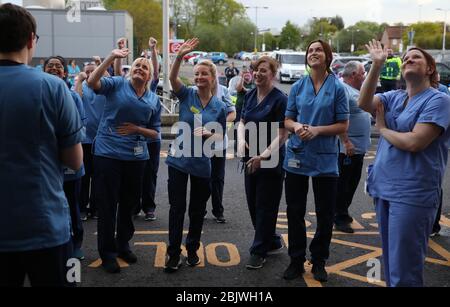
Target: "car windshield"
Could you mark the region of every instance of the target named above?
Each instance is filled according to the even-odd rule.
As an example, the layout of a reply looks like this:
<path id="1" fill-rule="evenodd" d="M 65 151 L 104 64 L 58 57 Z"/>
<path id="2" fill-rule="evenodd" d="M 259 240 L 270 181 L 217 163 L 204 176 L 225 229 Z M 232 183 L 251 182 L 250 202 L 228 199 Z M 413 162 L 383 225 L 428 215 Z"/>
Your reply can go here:
<path id="1" fill-rule="evenodd" d="M 281 63 L 286 64 L 304 64 L 305 62 L 305 56 L 303 55 L 289 54 L 291 55 L 282 55 L 280 61 Z"/>

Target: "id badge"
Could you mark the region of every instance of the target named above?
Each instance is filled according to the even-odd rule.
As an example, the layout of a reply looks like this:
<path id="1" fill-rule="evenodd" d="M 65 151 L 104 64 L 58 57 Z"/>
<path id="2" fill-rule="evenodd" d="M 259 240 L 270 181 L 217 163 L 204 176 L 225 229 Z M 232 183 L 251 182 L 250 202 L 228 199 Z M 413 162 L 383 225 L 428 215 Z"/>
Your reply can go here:
<path id="1" fill-rule="evenodd" d="M 299 169 L 300 167 L 300 161 L 296 159 L 289 159 L 288 162 L 288 167 L 293 168 L 295 168 Z"/>
<path id="2" fill-rule="evenodd" d="M 135 156 L 139 156 L 143 154 L 144 153 L 144 149 L 142 145 L 139 142 L 138 144 L 135 148 L 134 146 L 134 154 Z"/>

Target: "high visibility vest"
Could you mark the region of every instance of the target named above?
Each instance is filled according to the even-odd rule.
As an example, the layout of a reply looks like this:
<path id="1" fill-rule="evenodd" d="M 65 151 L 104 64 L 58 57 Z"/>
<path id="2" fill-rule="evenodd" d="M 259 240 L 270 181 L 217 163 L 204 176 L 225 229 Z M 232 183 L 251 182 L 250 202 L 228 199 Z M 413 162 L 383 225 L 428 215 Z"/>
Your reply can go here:
<path id="1" fill-rule="evenodd" d="M 380 79 L 390 80 L 400 80 L 401 76 L 401 70 L 402 60 L 398 57 L 392 57 L 394 58 L 387 59 L 381 73 Z"/>

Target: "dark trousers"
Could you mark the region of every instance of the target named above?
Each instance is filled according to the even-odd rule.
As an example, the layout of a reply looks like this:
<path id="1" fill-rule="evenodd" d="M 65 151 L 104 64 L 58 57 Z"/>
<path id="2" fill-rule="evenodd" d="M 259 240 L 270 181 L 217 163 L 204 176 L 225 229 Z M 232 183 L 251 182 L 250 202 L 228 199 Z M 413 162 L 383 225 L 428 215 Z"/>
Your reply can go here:
<path id="1" fill-rule="evenodd" d="M 261 169 L 250 175 L 248 174 L 245 175 L 245 189 L 248 207 L 255 232 L 254 240 L 250 249 L 250 254 L 258 255 L 262 257 L 266 256 L 267 252 L 281 245 L 280 238 L 276 233 L 276 222 L 277 222 L 279 206 L 282 194 L 284 174 L 281 165 L 274 169 Z"/>
<path id="2" fill-rule="evenodd" d="M 217 157 L 215 156 L 211 158 L 211 194 L 212 208 L 213 208 L 212 212 L 214 216 L 218 217 L 223 215 L 224 211 L 223 202 L 222 204 L 223 199 L 223 195 L 225 179 L 225 168 L 226 158 L 224 152 L 223 157 Z"/>
<path id="3" fill-rule="evenodd" d="M 315 235 L 310 245 L 312 263 L 325 263 L 329 256 L 329 249 L 331 241 L 337 189 L 337 182 L 338 178 L 332 177 L 312 177 L 315 204 L 317 221 L 317 227 Z M 286 194 L 288 225 L 289 246 L 288 251 L 290 258 L 302 261 L 306 261 L 306 253 L 307 241 L 305 220 L 304 219 L 306 211 L 308 190 L 309 188 L 309 177 L 288 172 L 286 176 Z"/>
<path id="4" fill-rule="evenodd" d="M 442 212 L 443 198 L 443 190 L 441 187 L 440 194 L 440 200 L 438 209 L 435 221 L 434 223 L 432 232 L 438 232 L 441 230 L 440 221 L 441 216 Z"/>
<path id="5" fill-rule="evenodd" d="M 352 162 L 346 166 L 344 162 L 347 157 L 345 154 L 339 154 L 339 164 L 340 176 L 338 180 L 337 197 L 336 205 L 335 224 L 345 224 L 350 223 L 354 220 L 349 216 L 348 210 L 351 204 L 356 190 L 359 184 L 361 177 L 362 170 L 364 161 L 364 155 L 356 155 L 349 157 Z"/>
<path id="6" fill-rule="evenodd" d="M 46 249 L 22 252 L 0 252 L 0 287 L 23 287 L 26 275 L 32 287 L 61 287 L 70 286 L 66 279 L 67 269 L 67 262 L 72 254 L 72 244 L 69 242 L 63 245 Z"/>
<path id="7" fill-rule="evenodd" d="M 88 212 L 87 207 L 89 203 L 89 212 L 92 214 L 96 214 L 97 209 L 96 208 L 94 199 L 93 195 L 94 187 L 93 188 L 94 183 L 93 178 L 94 174 L 94 170 L 92 148 L 92 144 L 82 144 L 83 150 L 83 161 L 85 169 L 85 175 L 82 177 L 81 188 L 80 211 L 84 213 Z"/>
<path id="8" fill-rule="evenodd" d="M 116 259 L 117 254 L 130 251 L 129 243 L 134 233 L 135 229 L 133 223 L 132 214 L 141 194 L 142 181 L 145 161 L 124 161 L 94 156 L 95 170 L 95 200 L 98 207 L 99 219 L 97 224 L 98 234 L 98 246 L 100 257 L 104 260 Z M 115 239 L 116 223 L 117 221 L 117 237 Z"/>
<path id="9" fill-rule="evenodd" d="M 144 171 L 142 193 L 141 201 L 138 205 L 135 210 L 135 214 L 138 214 L 142 209 L 145 213 L 154 212 L 156 208 L 155 198 L 156 190 L 157 178 L 159 167 L 160 160 L 161 142 L 154 142 L 152 143 L 148 143 L 147 145 L 150 157 L 150 159 L 146 162 Z"/>
<path id="10" fill-rule="evenodd" d="M 175 256 L 180 255 L 183 232 L 184 219 L 187 205 L 186 196 L 187 198 L 187 189 L 188 179 L 190 179 L 191 187 L 190 191 L 189 214 L 189 229 L 186 241 L 186 248 L 188 252 L 194 252 L 198 250 L 200 246 L 200 241 L 207 201 L 210 196 L 210 178 L 203 178 L 194 176 L 180 171 L 174 168 L 169 166 L 168 171 L 168 188 L 170 208 L 169 215 L 169 239 L 168 256 Z"/>
<path id="11" fill-rule="evenodd" d="M 389 91 L 396 90 L 398 88 L 397 83 L 399 81 L 395 80 L 392 80 L 380 79 L 380 81 L 382 89 L 383 92 L 387 92 Z"/>
<path id="12" fill-rule="evenodd" d="M 80 211 L 79 206 L 80 200 L 81 178 L 76 180 L 68 181 L 64 182 L 64 191 L 69 204 L 71 219 L 72 233 L 72 237 L 73 249 L 80 249 L 82 245 L 84 232 L 83 227 L 82 221 L 80 215 Z"/>

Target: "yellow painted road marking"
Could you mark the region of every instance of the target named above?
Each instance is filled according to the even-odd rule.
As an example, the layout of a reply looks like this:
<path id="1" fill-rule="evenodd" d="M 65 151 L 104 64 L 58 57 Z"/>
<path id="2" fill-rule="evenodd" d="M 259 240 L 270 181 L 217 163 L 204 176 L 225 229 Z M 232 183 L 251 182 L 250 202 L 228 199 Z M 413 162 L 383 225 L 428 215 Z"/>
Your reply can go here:
<path id="1" fill-rule="evenodd" d="M 163 242 L 137 242 L 133 245 L 138 246 L 156 246 L 156 252 L 154 266 L 157 268 L 164 268 L 165 266 L 165 262 L 167 251 L 167 244 Z"/>
<path id="2" fill-rule="evenodd" d="M 99 258 L 88 266 L 88 267 L 93 268 L 97 268 L 101 266 L 102 262 L 103 261 Z M 120 258 L 117 258 L 117 261 L 120 267 L 121 268 L 125 268 L 129 267 L 129 264 L 125 262 L 125 261 Z"/>
<path id="3" fill-rule="evenodd" d="M 338 271 L 340 272 L 335 272 L 335 274 L 340 275 L 340 276 L 356 280 L 366 283 L 368 283 L 382 287 L 386 287 L 386 283 L 382 281 L 376 282 L 369 282 L 367 278 L 368 277 L 366 277 L 351 273 L 342 271 Z"/>
<path id="4" fill-rule="evenodd" d="M 305 262 L 305 272 L 303 276 L 303 278 L 305 282 L 308 287 L 323 287 L 321 283 L 320 282 L 315 280 L 312 273 L 311 272 L 312 267 L 311 263 L 307 262 L 306 264 Z"/>
<path id="5" fill-rule="evenodd" d="M 446 226 L 446 227 L 450 227 L 450 219 L 446 217 L 443 215 L 441 215 L 440 224 Z"/>

